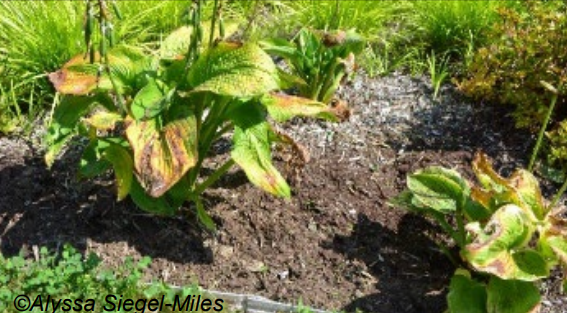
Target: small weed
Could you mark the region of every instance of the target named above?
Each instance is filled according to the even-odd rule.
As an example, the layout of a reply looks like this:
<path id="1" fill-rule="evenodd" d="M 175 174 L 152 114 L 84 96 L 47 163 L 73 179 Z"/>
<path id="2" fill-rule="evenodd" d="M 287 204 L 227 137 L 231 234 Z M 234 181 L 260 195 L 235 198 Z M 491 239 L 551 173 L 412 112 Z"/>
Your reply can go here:
<path id="1" fill-rule="evenodd" d="M 433 99 L 437 99 L 440 88 L 443 83 L 447 78 L 449 74 L 448 65 L 449 57 L 446 55 L 440 59 L 436 55 L 434 51 L 427 57 L 427 64 L 432 86 L 434 90 Z"/>

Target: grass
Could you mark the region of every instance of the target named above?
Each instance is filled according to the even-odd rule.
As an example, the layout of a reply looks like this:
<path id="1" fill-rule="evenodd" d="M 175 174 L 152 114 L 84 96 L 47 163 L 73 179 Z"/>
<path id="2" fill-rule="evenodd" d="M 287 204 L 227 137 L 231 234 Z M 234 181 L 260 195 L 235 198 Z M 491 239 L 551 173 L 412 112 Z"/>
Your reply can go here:
<path id="1" fill-rule="evenodd" d="M 464 51 L 471 43 L 475 45 L 483 43 L 485 39 L 485 33 L 498 19 L 497 8 L 504 6 L 514 5 L 514 1 L 476 0 L 478 1 L 411 1 L 413 6 L 412 11 L 412 22 L 414 27 L 420 34 L 419 40 L 424 44 L 427 49 L 435 50 L 439 54 L 454 53 L 461 55 Z"/>
<path id="2" fill-rule="evenodd" d="M 85 51 L 82 27 L 84 16 L 84 3 L 80 1 L 64 1 L 0 1 L 0 8 L 0 88 L 0 133 L 7 133 L 21 125 L 20 117 L 26 117 L 22 120 L 31 120 L 40 108 L 44 109 L 52 103 L 54 91 L 46 76 L 50 72 L 54 71 L 72 57 Z M 128 43 L 138 43 L 159 38 L 160 34 L 167 33 L 182 23 L 182 10 L 187 7 L 183 1 L 136 1 L 136 5 L 124 0 L 118 2 L 124 17 L 123 21 L 116 22 L 116 30 L 119 38 Z M 16 114 L 16 121 L 12 120 Z"/>

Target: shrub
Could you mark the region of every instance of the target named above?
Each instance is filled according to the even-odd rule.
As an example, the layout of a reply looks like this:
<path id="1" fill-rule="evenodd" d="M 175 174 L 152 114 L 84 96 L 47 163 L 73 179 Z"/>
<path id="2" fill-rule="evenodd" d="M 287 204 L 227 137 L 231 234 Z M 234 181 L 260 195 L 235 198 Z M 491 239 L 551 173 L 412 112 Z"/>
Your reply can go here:
<path id="1" fill-rule="evenodd" d="M 544 119 L 551 96 L 539 82 L 545 81 L 556 87 L 560 93 L 557 103 L 558 111 L 564 111 L 566 107 L 565 86 L 567 82 L 567 55 L 563 52 L 567 44 L 567 23 L 566 6 L 564 2 L 554 1 L 525 1 L 525 8 L 517 9 L 504 8 L 500 10 L 501 20 L 490 34 L 490 44 L 479 50 L 469 68 L 469 77 L 458 84 L 460 89 L 470 96 L 479 99 L 491 100 L 514 106 L 513 114 L 517 126 L 533 129 L 538 129 Z"/>

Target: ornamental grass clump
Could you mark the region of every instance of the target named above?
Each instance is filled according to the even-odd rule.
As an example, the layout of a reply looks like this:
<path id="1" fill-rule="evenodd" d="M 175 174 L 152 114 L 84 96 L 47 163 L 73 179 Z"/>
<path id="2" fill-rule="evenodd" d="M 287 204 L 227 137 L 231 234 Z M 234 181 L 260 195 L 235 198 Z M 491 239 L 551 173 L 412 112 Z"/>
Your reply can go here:
<path id="1" fill-rule="evenodd" d="M 174 215 L 186 200 L 194 203 L 199 218 L 209 229 L 215 226 L 205 211 L 201 198 L 202 193 L 234 165 L 238 165 L 253 184 L 274 195 L 289 198 L 290 188 L 271 160 L 271 147 L 275 142 L 295 144 L 291 138 L 275 130 L 268 120 L 285 121 L 294 116 L 310 116 L 334 121 L 338 120 L 333 109 L 318 101 L 282 94 L 282 78 L 270 56 L 254 43 L 229 42 L 224 40 L 226 33 L 222 12 L 222 1 L 214 0 L 214 13 L 208 29 L 201 20 L 202 0 L 194 0 L 189 10 L 189 24 L 183 30 L 174 32 L 164 42 L 160 51 L 149 55 L 135 47 L 119 45 L 112 41 L 111 12 L 104 1 L 87 1 L 86 27 L 85 38 L 89 51 L 73 58 L 58 71 L 49 75 L 59 94 L 65 95 L 56 110 L 47 137 L 48 148 L 46 162 L 51 165 L 65 144 L 77 133 L 90 139 L 81 159 L 79 171 L 83 177 L 92 177 L 114 168 L 119 201 L 129 196 L 142 209 L 158 214 Z M 203 163 L 214 142 L 222 136 L 232 132 L 232 151 L 228 160 L 207 177 L 201 177 Z"/>

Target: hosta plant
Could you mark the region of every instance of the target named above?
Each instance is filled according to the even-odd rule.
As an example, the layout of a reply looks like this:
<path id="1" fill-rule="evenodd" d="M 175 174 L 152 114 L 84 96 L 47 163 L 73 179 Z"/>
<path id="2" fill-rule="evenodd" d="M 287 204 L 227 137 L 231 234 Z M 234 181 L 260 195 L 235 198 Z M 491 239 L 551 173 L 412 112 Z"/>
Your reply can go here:
<path id="1" fill-rule="evenodd" d="M 292 86 L 297 87 L 301 96 L 327 103 L 331 102 L 337 89 L 343 80 L 355 70 L 355 56 L 362 52 L 365 44 L 363 38 L 353 30 L 345 31 L 340 30 L 324 32 L 311 30 L 304 28 L 290 41 L 279 39 L 267 40 L 260 43 L 265 50 L 269 53 L 283 58 L 290 69 L 292 76 L 284 75 Z"/>
<path id="2" fill-rule="evenodd" d="M 93 63 L 82 55 L 76 56 L 50 77 L 58 92 L 65 96 L 57 108 L 47 136 L 48 150 L 45 161 L 51 166 L 62 147 L 77 133 L 90 139 L 81 159 L 79 173 L 85 177 L 92 177 L 114 168 L 119 201 L 129 196 L 142 209 L 159 214 L 175 214 L 185 201 L 195 202 L 198 216 L 209 228 L 214 226 L 204 210 L 200 195 L 235 164 L 242 168 L 251 182 L 270 193 L 286 198 L 290 196 L 290 188 L 271 161 L 271 146 L 276 142 L 291 143 L 291 139 L 272 128 L 270 121 L 284 121 L 297 115 L 337 120 L 332 109 L 320 102 L 279 93 L 280 87 L 280 76 L 270 56 L 254 43 L 222 42 L 223 27 L 219 12 L 220 1 L 215 1 L 216 15 L 212 22 L 208 44 L 203 46 L 203 32 L 200 19 L 200 0 L 195 0 L 190 15 L 193 22 L 189 38 L 167 38 L 165 42 L 188 41 L 184 54 L 176 55 L 170 51 L 161 51 L 149 55 L 133 47 L 118 46 L 94 54 Z M 207 177 L 202 177 L 203 163 L 215 141 L 225 134 L 232 134 L 232 150 L 229 159 Z M 215 21 L 220 27 L 220 38 L 216 37 Z M 162 49 L 170 49 L 179 45 L 166 44 Z M 187 32 L 174 32 L 173 37 Z"/>
<path id="3" fill-rule="evenodd" d="M 479 184 L 469 183 L 455 170 L 434 166 L 419 170 L 407 177 L 407 189 L 392 202 L 413 212 L 430 216 L 449 234 L 460 250 L 459 257 L 453 256 L 448 248 L 442 248 L 460 268 L 452 278 L 448 298 L 449 312 L 500 312 L 521 313 L 537 311 L 540 301 L 539 291 L 534 283 L 550 275 L 550 270 L 556 266 L 567 264 L 567 220 L 563 219 L 564 208 L 548 202 L 542 196 L 537 179 L 529 172 L 520 168 L 507 178 L 500 176 L 493 168 L 486 155 L 478 153 L 471 164 Z"/>

